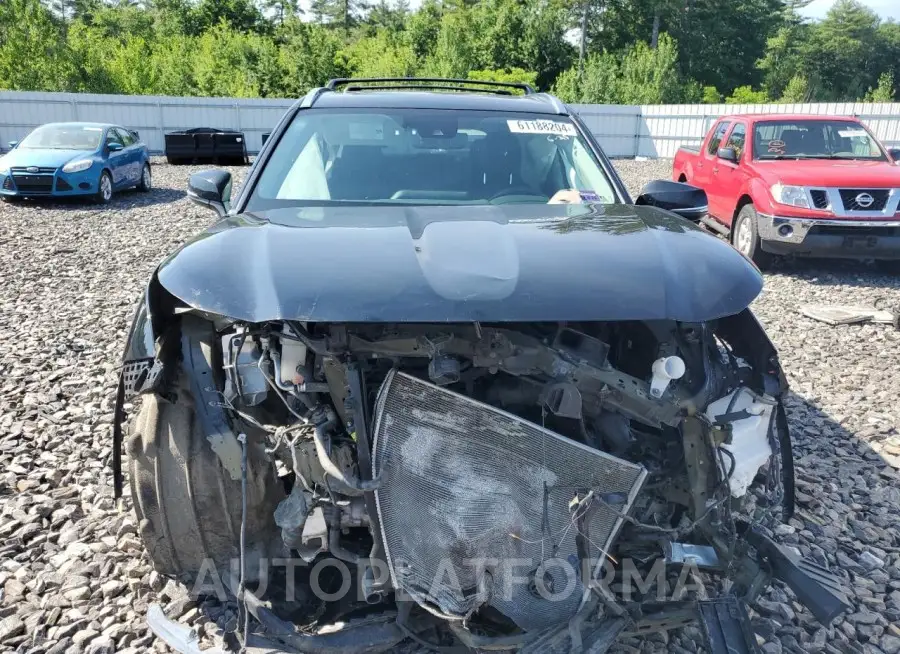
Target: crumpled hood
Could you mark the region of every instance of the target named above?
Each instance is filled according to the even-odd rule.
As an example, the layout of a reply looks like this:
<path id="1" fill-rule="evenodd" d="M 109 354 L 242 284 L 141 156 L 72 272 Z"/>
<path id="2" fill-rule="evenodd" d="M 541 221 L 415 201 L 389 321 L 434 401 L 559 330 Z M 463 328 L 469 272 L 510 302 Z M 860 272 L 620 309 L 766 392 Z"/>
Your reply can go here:
<path id="1" fill-rule="evenodd" d="M 95 151 L 88 151 L 64 149 L 48 149 L 16 148 L 1 157 L 0 161 L 4 166 L 19 167 L 35 166 L 40 167 L 52 167 L 57 168 L 75 159 L 92 157 Z"/>
<path id="2" fill-rule="evenodd" d="M 253 323 L 267 320 L 411 322 L 484 322 L 672 319 L 698 322 L 737 313 L 747 307 L 762 289 L 762 279 L 755 267 L 729 245 L 677 216 L 654 208 L 627 206 L 508 205 L 439 207 L 369 206 L 285 209 L 227 218 L 197 237 L 161 264 L 157 274 L 162 287 L 192 307 Z"/>
<path id="3" fill-rule="evenodd" d="M 868 188 L 900 188 L 900 166 L 888 162 L 849 160 L 810 159 L 806 160 L 787 160 L 755 161 L 753 167 L 770 186 L 778 182 L 785 185 L 825 187 Z"/>

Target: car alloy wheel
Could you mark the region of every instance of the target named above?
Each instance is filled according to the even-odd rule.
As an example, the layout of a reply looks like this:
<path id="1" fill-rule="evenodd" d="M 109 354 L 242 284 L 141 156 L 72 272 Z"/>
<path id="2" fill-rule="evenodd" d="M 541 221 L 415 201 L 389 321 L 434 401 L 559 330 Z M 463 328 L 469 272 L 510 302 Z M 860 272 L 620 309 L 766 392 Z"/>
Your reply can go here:
<path id="1" fill-rule="evenodd" d="M 752 227 L 748 218 L 743 218 L 740 222 L 737 229 L 736 239 L 735 239 L 738 250 L 744 255 L 749 257 L 751 254 L 753 239 Z"/>
<path id="2" fill-rule="evenodd" d="M 109 202 L 112 197 L 112 185 L 111 180 L 109 176 L 103 173 L 100 180 L 100 190 L 101 196 L 104 202 Z"/>

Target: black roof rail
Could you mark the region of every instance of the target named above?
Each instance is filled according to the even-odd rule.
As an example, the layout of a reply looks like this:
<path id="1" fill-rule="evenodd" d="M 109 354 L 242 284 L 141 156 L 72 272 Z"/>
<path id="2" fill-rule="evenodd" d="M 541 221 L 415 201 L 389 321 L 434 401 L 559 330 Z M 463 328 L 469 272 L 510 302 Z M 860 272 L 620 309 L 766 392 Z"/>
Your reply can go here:
<path id="1" fill-rule="evenodd" d="M 310 90 L 304 97 L 300 99 L 300 108 L 308 108 L 312 106 L 323 92 L 330 91 L 331 89 L 321 87 L 317 87 Z"/>
<path id="2" fill-rule="evenodd" d="M 349 92 L 361 91 L 396 90 L 434 90 L 464 92 L 468 92 L 475 91 L 500 95 L 511 96 L 512 92 L 505 89 L 494 89 L 490 88 L 476 89 L 465 88 L 457 86 L 443 85 L 414 84 L 406 85 L 366 85 L 352 84 L 345 87 L 344 91 Z"/>
<path id="3" fill-rule="evenodd" d="M 408 78 L 386 77 L 384 78 L 336 78 L 329 81 L 325 88 L 335 90 L 340 86 L 358 87 L 362 89 L 377 88 L 390 88 L 394 90 L 406 88 L 433 88 L 430 84 L 440 84 L 453 90 L 461 91 L 470 90 L 488 92 L 492 89 L 515 89 L 521 91 L 526 95 L 537 93 L 531 85 L 524 83 L 471 80 L 467 79 L 425 77 L 421 78 Z M 385 87 L 376 86 L 380 84 L 388 84 L 391 86 Z M 344 90 L 361 90 L 356 88 L 348 88 Z"/>

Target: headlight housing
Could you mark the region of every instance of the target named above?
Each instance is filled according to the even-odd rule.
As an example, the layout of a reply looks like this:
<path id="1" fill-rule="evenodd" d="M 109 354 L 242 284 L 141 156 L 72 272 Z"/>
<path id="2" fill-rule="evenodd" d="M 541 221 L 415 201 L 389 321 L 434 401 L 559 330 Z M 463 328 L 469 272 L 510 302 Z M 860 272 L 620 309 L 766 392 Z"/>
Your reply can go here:
<path id="1" fill-rule="evenodd" d="M 88 159 L 83 159 L 70 162 L 64 165 L 62 169 L 64 173 L 75 173 L 84 171 L 88 169 L 93 165 L 93 161 Z"/>
<path id="2" fill-rule="evenodd" d="M 785 185 L 777 183 L 769 189 L 777 203 L 804 208 L 809 208 L 809 202 L 807 193 L 805 187 Z"/>

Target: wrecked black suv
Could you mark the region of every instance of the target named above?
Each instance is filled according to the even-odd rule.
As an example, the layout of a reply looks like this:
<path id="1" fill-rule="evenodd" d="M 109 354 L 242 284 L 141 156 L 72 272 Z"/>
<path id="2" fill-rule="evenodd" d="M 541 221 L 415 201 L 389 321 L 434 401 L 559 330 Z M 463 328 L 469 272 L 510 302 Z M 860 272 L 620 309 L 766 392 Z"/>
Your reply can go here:
<path id="1" fill-rule="evenodd" d="M 275 651 L 326 653 L 388 651 L 406 640 L 447 651 L 604 652 L 618 637 L 676 628 L 698 619 L 714 653 L 755 651 L 744 606 L 777 577 L 826 625 L 847 606 L 836 577 L 773 540 L 773 526 L 792 515 L 794 490 L 790 439 L 782 398 L 787 389 L 775 350 L 748 307 L 763 284 L 749 260 L 693 223 L 706 209 L 703 191 L 675 182 L 653 182 L 634 202 L 584 123 L 555 98 L 522 85 L 433 80 L 336 80 L 296 102 L 274 130 L 233 203 L 229 173 L 211 170 L 191 177 L 189 197 L 218 211 L 221 220 L 160 264 L 150 281 L 129 335 L 120 384 L 113 464 L 121 491 L 123 448 L 142 538 L 157 569 L 208 591 L 236 597 L 254 618 L 249 640 Z M 124 399 L 145 395 L 127 437 L 122 432 Z"/>

